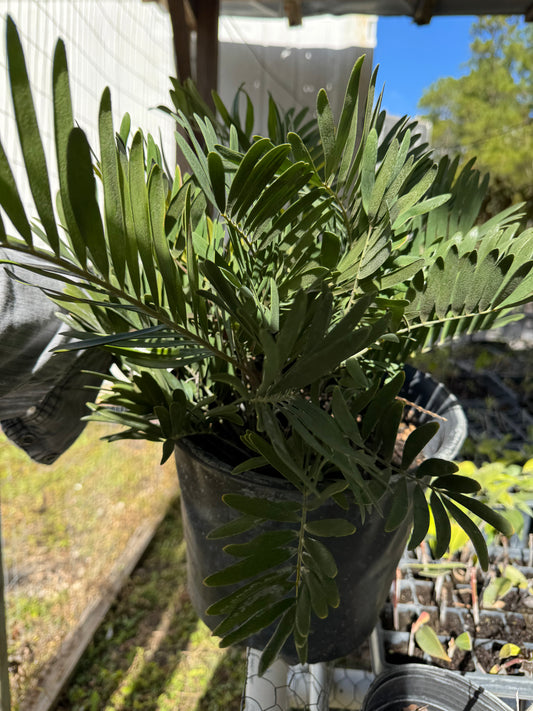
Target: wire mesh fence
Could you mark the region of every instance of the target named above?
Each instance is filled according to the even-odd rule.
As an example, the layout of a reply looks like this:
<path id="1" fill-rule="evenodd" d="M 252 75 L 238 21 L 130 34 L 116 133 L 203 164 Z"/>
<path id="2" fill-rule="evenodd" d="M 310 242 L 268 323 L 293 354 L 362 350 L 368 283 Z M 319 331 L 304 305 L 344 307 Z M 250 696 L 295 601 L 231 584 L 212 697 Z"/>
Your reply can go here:
<path id="1" fill-rule="evenodd" d="M 253 649 L 247 649 L 247 677 L 242 703 L 242 711 L 294 711 L 301 709 L 308 711 L 330 711 L 335 710 L 356 711 L 361 709 L 365 695 L 374 677 L 373 673 L 365 669 L 355 669 L 323 663 L 290 666 L 278 659 L 261 677 L 258 672 L 261 651 Z"/>

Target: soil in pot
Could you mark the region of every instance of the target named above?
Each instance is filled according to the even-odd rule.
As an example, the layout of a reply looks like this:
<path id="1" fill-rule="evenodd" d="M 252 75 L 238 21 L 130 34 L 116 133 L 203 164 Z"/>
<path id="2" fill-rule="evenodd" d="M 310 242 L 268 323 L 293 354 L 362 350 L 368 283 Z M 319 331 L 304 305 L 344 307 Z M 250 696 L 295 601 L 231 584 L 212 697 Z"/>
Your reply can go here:
<path id="1" fill-rule="evenodd" d="M 424 659 L 435 666 L 465 672 L 481 671 L 509 675 L 533 675 L 533 568 L 529 564 L 529 551 L 521 549 L 513 550 L 495 549 L 492 566 L 486 574 L 476 568 L 467 567 L 446 569 L 443 561 L 442 575 L 426 578 L 419 567 L 409 567 L 409 560 L 404 558 L 389 598 L 381 613 L 384 647 L 387 661 L 395 664 Z M 413 626 L 422 614 L 429 616 L 426 624 L 434 630 L 450 660 L 441 659 L 429 655 L 415 643 L 411 633 Z M 524 576 L 522 587 L 512 586 L 506 594 L 486 605 L 484 596 L 491 581 L 503 579 L 507 564 Z M 471 650 L 459 647 L 455 641 L 463 632 L 468 632 L 472 646 Z M 431 573 L 437 573 L 434 566 Z"/>

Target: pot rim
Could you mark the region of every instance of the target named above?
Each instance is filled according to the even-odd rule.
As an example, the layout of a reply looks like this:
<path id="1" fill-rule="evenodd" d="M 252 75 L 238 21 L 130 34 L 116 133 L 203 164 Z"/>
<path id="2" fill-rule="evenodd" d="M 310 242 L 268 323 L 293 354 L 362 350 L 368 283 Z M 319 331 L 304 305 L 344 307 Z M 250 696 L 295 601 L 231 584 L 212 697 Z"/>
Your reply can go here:
<path id="1" fill-rule="evenodd" d="M 435 396 L 443 397 L 443 401 L 438 409 L 446 413 L 446 421 L 434 438 L 426 446 L 423 451 L 434 448 L 434 439 L 439 439 L 436 452 L 430 452 L 428 456 L 451 460 L 456 457 L 466 437 L 468 428 L 466 416 L 457 398 L 441 383 L 428 374 L 409 365 L 405 365 L 406 381 L 400 393 L 402 397 L 409 394 L 411 388 L 421 388 L 425 385 L 433 386 Z M 226 474 L 246 482 L 253 482 L 257 484 L 275 488 L 281 491 L 295 491 L 296 487 L 281 476 L 275 476 L 256 470 L 247 470 L 236 475 L 232 474 L 234 466 L 218 456 L 212 449 L 219 443 L 219 450 L 230 447 L 244 456 L 251 456 L 237 445 L 214 434 L 202 434 L 198 433 L 181 438 L 175 447 L 183 450 L 204 464 L 210 466 L 216 466 Z M 435 420 L 429 413 L 425 413 L 421 421 Z M 207 441 L 210 446 L 205 447 Z"/>

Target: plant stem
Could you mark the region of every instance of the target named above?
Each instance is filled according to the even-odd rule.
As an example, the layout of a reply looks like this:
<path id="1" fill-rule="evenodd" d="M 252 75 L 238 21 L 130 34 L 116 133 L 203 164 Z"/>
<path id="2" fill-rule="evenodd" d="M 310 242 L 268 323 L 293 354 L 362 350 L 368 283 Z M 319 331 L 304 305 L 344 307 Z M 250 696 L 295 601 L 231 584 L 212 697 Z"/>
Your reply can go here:
<path id="1" fill-rule="evenodd" d="M 407 335 L 420 328 L 428 328 L 432 326 L 441 326 L 447 323 L 459 320 L 473 319 L 482 316 L 487 316 L 492 314 L 496 314 L 502 311 L 506 311 L 517 304 L 511 304 L 500 308 L 487 309 L 471 314 L 462 314 L 450 316 L 419 323 L 411 324 L 404 328 L 396 331 L 397 336 Z"/>

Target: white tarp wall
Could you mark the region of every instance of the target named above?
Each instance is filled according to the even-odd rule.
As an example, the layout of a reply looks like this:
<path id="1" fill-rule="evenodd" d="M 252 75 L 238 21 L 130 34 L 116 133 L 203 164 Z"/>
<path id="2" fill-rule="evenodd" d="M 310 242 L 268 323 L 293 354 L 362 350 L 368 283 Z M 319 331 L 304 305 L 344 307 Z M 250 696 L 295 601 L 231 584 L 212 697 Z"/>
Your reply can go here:
<path id="1" fill-rule="evenodd" d="M 290 28 L 285 18 L 271 18 L 260 20 L 252 18 L 222 17 L 219 31 L 220 49 L 219 92 L 225 102 L 231 101 L 242 83 L 256 107 L 256 132 L 266 132 L 269 92 L 284 109 L 309 107 L 314 113 L 317 92 L 321 88 L 326 88 L 334 114 L 338 118 L 350 72 L 357 58 L 363 54 L 367 55 L 363 85 L 368 84 L 371 71 L 373 50 L 376 44 L 377 18 L 373 16 L 347 15 L 340 17 L 326 15 L 304 18 L 302 26 Z"/>
<path id="2" fill-rule="evenodd" d="M 161 132 L 165 154 L 171 164 L 175 158 L 174 127 L 171 119 L 151 107 L 169 103 L 168 91 L 171 86 L 168 77 L 175 74 L 171 25 L 168 13 L 155 3 L 144 3 L 139 0 L 0 0 L 0 137 L 18 181 L 23 171 L 8 82 L 5 52 L 5 21 L 8 14 L 15 20 L 25 51 L 27 64 L 50 173 L 56 176 L 53 145 L 53 128 L 51 104 L 52 60 L 56 40 L 59 36 L 65 41 L 69 66 L 75 119 L 88 134 L 91 145 L 97 149 L 97 122 L 100 97 L 105 85 L 111 88 L 115 124 L 118 131 L 123 114 L 129 112 L 132 119 L 132 129 L 142 126 L 144 133 L 152 133 L 157 143 Z M 58 185 L 53 178 L 52 189 Z"/>
<path id="3" fill-rule="evenodd" d="M 75 118 L 88 134 L 91 143 L 97 150 L 97 122 L 99 99 L 105 86 L 111 87 L 116 130 L 125 111 L 131 113 L 133 130 L 140 126 L 162 144 L 169 163 L 175 158 L 174 129 L 173 121 L 152 107 L 168 103 L 169 77 L 175 74 L 171 27 L 168 13 L 156 3 L 133 0 L 0 0 L 0 135 L 25 199 L 29 199 L 29 190 L 25 187 L 22 164 L 12 111 L 5 54 L 5 19 L 8 14 L 14 18 L 23 42 L 39 120 L 54 189 L 55 179 L 51 101 L 52 57 L 57 36 L 64 38 L 69 63 Z M 316 93 L 322 86 L 328 91 L 334 112 L 338 115 L 349 73 L 356 59 L 364 52 L 368 56 L 366 80 L 369 76 L 376 36 L 376 17 L 350 15 L 342 17 L 323 16 L 304 19 L 303 27 L 289 28 L 286 18 L 261 19 L 222 17 L 220 23 L 220 58 L 219 79 L 220 93 L 225 101 L 231 101 L 240 85 L 244 84 L 256 107 L 257 132 L 265 131 L 269 92 L 284 108 L 308 106 L 314 111 Z"/>

